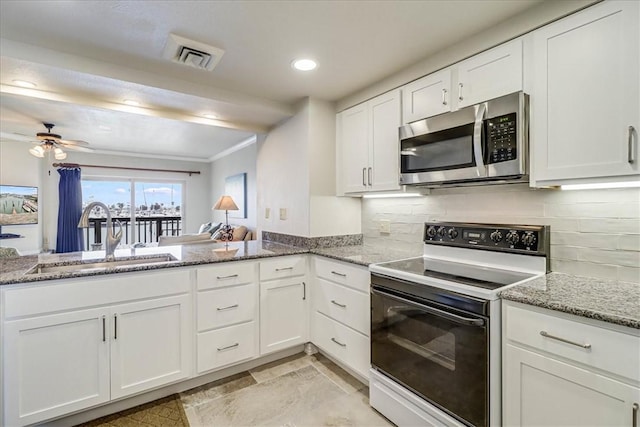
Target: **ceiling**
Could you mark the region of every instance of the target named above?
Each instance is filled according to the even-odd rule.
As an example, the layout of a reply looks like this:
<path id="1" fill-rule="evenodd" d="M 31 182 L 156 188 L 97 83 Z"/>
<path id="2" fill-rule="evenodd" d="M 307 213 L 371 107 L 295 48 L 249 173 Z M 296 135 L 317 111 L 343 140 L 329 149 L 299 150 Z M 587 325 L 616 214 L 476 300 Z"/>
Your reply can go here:
<path id="1" fill-rule="evenodd" d="M 537 0 L 327 1 L 32 1 L 0 1 L 0 66 L 2 138 L 16 133 L 30 135 L 43 130 L 39 123 L 50 120 L 65 139 L 83 139 L 99 150 L 161 155 L 206 160 L 257 133 L 263 132 L 294 113 L 294 104 L 307 96 L 333 101 L 339 100 L 480 31 L 490 27 L 541 2 Z M 218 66 L 211 72 L 180 65 L 162 57 L 169 32 L 226 50 Z M 302 73 L 291 69 L 290 62 L 297 57 L 311 57 L 320 64 L 314 72 Z M 29 90 L 16 87 L 15 78 L 36 83 L 38 88 Z M 123 105 L 124 98 L 141 101 L 141 107 L 135 108 Z M 202 118 L 206 112 L 217 115 L 215 120 Z M 111 128 L 110 134 L 100 130 L 101 125 Z"/>

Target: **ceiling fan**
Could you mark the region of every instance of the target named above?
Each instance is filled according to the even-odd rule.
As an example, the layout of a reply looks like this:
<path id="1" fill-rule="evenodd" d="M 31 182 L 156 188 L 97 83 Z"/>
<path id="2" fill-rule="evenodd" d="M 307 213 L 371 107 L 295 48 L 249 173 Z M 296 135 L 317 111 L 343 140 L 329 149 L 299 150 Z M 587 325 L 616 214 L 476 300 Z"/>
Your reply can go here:
<path id="1" fill-rule="evenodd" d="M 45 154 L 53 152 L 55 159 L 61 160 L 66 159 L 67 155 L 61 148 L 77 151 L 93 152 L 93 149 L 89 148 L 87 142 L 79 140 L 63 140 L 59 134 L 52 133 L 52 130 L 55 125 L 50 123 L 43 123 L 48 132 L 42 132 L 35 134 L 38 140 L 33 143 L 40 144 L 28 150 L 35 157 L 43 158 Z"/>

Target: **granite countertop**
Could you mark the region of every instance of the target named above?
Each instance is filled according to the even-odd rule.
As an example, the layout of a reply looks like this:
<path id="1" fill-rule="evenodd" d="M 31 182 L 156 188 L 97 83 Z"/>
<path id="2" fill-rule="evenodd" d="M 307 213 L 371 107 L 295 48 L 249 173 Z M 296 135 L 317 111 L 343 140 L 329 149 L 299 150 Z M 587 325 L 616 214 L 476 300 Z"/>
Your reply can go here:
<path id="1" fill-rule="evenodd" d="M 324 256 L 330 258 L 368 267 L 369 264 L 385 262 L 421 256 L 423 254 L 414 251 L 391 249 L 387 247 L 380 246 L 360 245 L 355 245 L 351 246 L 344 246 L 324 248 L 319 248 L 311 249 L 310 253 Z"/>
<path id="2" fill-rule="evenodd" d="M 544 276 L 500 292 L 499 296 L 504 299 L 607 322 L 640 329 L 640 285 L 635 283 L 623 282 L 575 276 L 559 273 L 550 273 Z"/>
<path id="3" fill-rule="evenodd" d="M 77 264 L 99 262 L 104 259 L 104 251 L 79 252 L 60 254 L 44 254 L 2 259 L 0 263 L 0 286 L 23 283 L 139 271 L 254 259 L 298 254 L 311 253 L 364 266 L 374 263 L 413 257 L 414 253 L 373 246 L 359 245 L 310 249 L 266 241 L 256 240 L 243 242 L 229 242 L 228 251 L 220 252 L 215 250 L 226 247 L 221 243 L 210 243 L 115 250 L 117 260 L 153 258 L 154 256 L 170 254 L 177 260 L 160 263 L 124 265 L 116 267 L 87 269 L 74 271 L 28 274 L 29 270 L 39 264 L 45 264 L 49 266 L 56 266 L 68 263 Z"/>
<path id="4" fill-rule="evenodd" d="M 221 243 L 210 243 L 130 249 L 119 249 L 115 251 L 116 259 L 121 260 L 130 259 L 134 257 L 142 259 L 151 258 L 160 254 L 170 254 L 177 260 L 164 263 L 142 265 L 138 264 L 108 268 L 91 269 L 78 271 L 32 274 L 25 274 L 37 264 L 46 264 L 52 266 L 68 263 L 78 264 L 102 261 L 105 255 L 105 251 L 81 252 L 58 254 L 44 254 L 1 259 L 0 264 L 0 286 L 14 284 L 99 275 L 177 267 L 263 258 L 308 253 L 308 249 L 265 241 L 254 241 L 230 242 L 227 251 L 220 252 L 215 249 L 224 249 L 225 245 Z"/>

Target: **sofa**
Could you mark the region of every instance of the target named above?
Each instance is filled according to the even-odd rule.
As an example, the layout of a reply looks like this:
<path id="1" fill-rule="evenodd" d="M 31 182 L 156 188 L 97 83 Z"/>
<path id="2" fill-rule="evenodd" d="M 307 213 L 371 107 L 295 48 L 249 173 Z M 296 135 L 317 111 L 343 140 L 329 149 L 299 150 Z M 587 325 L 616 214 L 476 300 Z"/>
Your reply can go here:
<path id="1" fill-rule="evenodd" d="M 158 246 L 180 245 L 221 242 L 221 233 L 222 223 L 206 223 L 201 226 L 197 233 L 191 234 L 187 234 L 176 236 L 160 236 L 158 243 Z M 232 225 L 233 233 L 232 241 L 244 241 L 253 240 L 254 238 L 253 232 L 243 225 L 237 226 Z"/>

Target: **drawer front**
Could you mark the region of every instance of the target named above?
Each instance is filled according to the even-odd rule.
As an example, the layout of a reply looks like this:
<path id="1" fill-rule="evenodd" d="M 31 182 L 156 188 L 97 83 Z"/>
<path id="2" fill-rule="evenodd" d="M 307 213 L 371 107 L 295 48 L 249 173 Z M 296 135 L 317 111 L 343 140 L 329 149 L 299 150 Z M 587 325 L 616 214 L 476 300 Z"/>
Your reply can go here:
<path id="1" fill-rule="evenodd" d="M 250 322 L 212 331 L 197 334 L 197 371 L 200 373 L 229 365 L 245 360 L 253 358 L 256 354 L 255 327 L 255 322 Z"/>
<path id="2" fill-rule="evenodd" d="M 619 375 L 637 381 L 640 376 L 640 337 L 594 326 L 556 316 L 547 311 L 541 312 L 513 306 L 507 303 L 505 308 L 507 339 L 533 347 L 537 349 Z M 555 337 L 570 341 L 575 344 L 564 342 L 554 338 Z M 579 345 L 590 344 L 590 348 L 584 348 Z M 541 331 L 551 336 L 542 336 Z"/>
<path id="3" fill-rule="evenodd" d="M 313 300 L 315 305 L 316 310 L 368 336 L 370 328 L 370 298 L 368 294 L 362 293 L 346 287 L 329 282 L 319 278 L 313 290 L 314 294 Z"/>
<path id="4" fill-rule="evenodd" d="M 260 281 L 304 275 L 306 272 L 306 259 L 302 256 L 290 256 L 288 257 L 284 257 L 263 261 L 260 262 Z"/>
<path id="5" fill-rule="evenodd" d="M 318 257 L 315 257 L 315 274 L 319 277 L 368 293 L 370 288 L 370 273 L 366 267 L 360 267 L 336 261 L 332 261 Z"/>
<path id="6" fill-rule="evenodd" d="M 314 312 L 313 316 L 313 341 L 317 346 L 361 375 L 366 378 L 370 367 L 370 343 L 369 338 L 333 320 L 318 312 Z"/>
<path id="7" fill-rule="evenodd" d="M 211 289 L 228 286 L 252 283 L 256 281 L 256 275 L 255 262 L 241 263 L 232 262 L 222 265 L 197 269 L 197 290 Z"/>
<path id="8" fill-rule="evenodd" d="M 198 331 L 202 331 L 248 321 L 255 319 L 257 308 L 256 284 L 248 284 L 239 286 L 203 291 L 197 293 L 197 325 Z"/>

